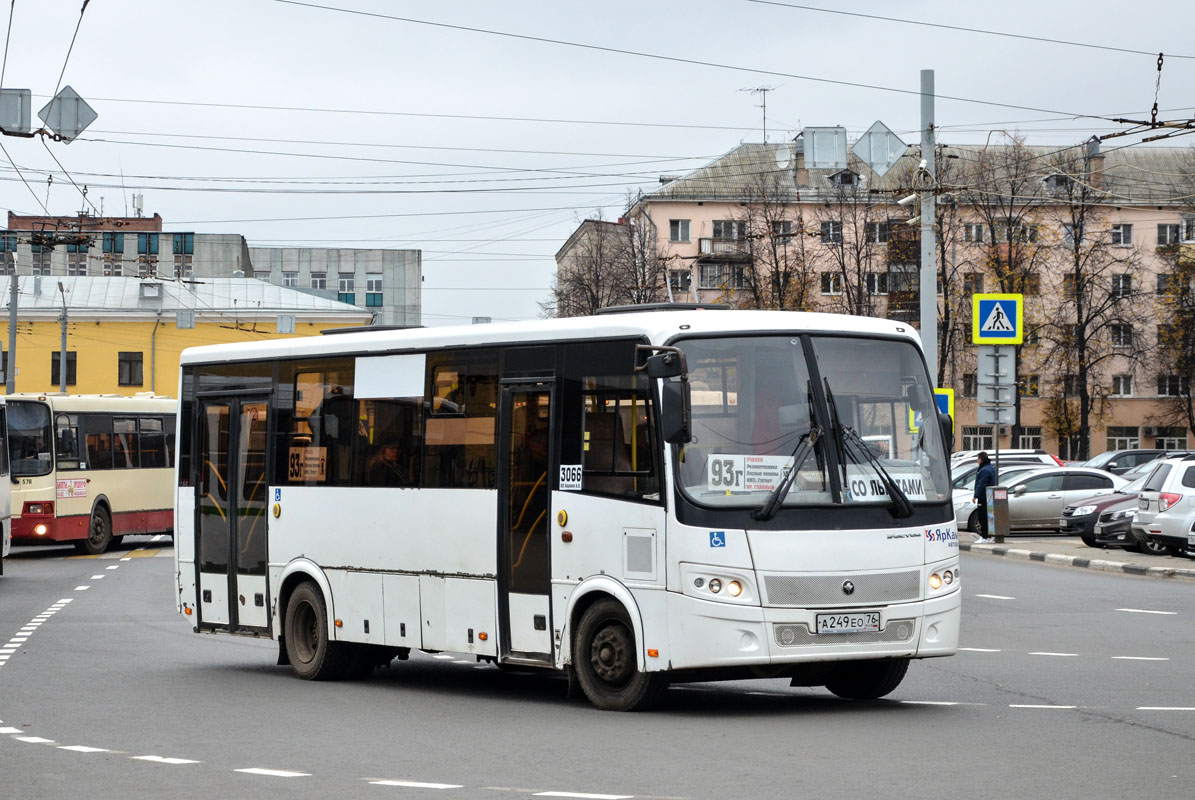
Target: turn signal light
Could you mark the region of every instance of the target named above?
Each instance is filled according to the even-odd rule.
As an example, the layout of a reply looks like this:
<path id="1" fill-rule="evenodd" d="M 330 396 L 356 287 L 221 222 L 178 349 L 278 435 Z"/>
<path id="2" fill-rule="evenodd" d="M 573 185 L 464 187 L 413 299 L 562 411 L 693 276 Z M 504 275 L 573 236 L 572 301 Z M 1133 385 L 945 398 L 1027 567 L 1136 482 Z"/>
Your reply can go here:
<path id="1" fill-rule="evenodd" d="M 484 641 L 488 640 L 488 634 L 485 632 L 479 632 L 478 635 L 479 640 Z"/>
<path id="2" fill-rule="evenodd" d="M 1174 506 L 1181 501 L 1183 496 L 1181 494 L 1171 493 L 1159 493 L 1159 511 L 1165 511 Z"/>
<path id="3" fill-rule="evenodd" d="M 51 501 L 44 501 L 42 502 L 25 502 L 23 510 L 23 514 L 32 515 L 54 515 L 54 503 Z"/>

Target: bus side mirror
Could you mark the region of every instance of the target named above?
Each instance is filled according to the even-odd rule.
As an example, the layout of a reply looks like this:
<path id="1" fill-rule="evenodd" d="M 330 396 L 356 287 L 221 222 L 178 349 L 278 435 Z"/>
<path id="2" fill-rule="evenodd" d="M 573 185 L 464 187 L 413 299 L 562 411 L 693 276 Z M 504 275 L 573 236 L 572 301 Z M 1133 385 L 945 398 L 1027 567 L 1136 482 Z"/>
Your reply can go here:
<path id="1" fill-rule="evenodd" d="M 954 428 L 953 424 L 953 420 L 950 415 L 942 412 L 938 412 L 938 419 L 943 439 L 945 444 L 948 457 L 953 449 Z"/>
<path id="2" fill-rule="evenodd" d="M 665 379 L 679 377 L 685 373 L 686 367 L 684 359 L 680 352 L 675 350 L 671 350 L 653 355 L 648 358 L 645 365 L 648 377 L 652 379 Z"/>
<path id="3" fill-rule="evenodd" d="M 683 444 L 691 441 L 691 395 L 688 381 L 665 381 L 661 386 L 661 435 L 664 441 L 671 444 Z"/>

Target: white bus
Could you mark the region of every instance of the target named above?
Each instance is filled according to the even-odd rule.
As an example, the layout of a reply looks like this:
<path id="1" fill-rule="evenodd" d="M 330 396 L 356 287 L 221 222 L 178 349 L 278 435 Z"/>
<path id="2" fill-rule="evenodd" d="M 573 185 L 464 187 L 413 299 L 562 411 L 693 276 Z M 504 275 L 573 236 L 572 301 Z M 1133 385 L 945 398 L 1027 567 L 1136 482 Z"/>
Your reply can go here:
<path id="1" fill-rule="evenodd" d="M 173 533 L 173 470 L 177 400 L 145 393 L 132 397 L 115 395 L 14 394 L 7 396 L 9 450 L 12 470 L 12 539 L 21 544 L 72 543 L 80 553 L 97 555 L 126 535 Z"/>
<path id="2" fill-rule="evenodd" d="M 9 472 L 9 463 L 7 441 L 7 428 L 5 420 L 5 398 L 0 397 L 0 576 L 4 570 L 4 560 L 9 555 L 11 542 L 11 482 Z"/>
<path id="3" fill-rule="evenodd" d="M 906 324 L 840 315 L 716 310 L 661 310 L 548 321 L 372 332 L 186 349 L 182 356 L 175 552 L 179 609 L 199 632 L 222 632 L 278 639 L 280 661 L 308 680 L 360 676 L 413 650 L 467 654 L 503 665 L 564 670 L 599 708 L 645 708 L 673 681 L 774 676 L 850 698 L 878 698 L 898 686 L 911 659 L 952 655 L 957 647 L 960 613 L 959 561 L 943 426 L 916 333 Z M 882 436 L 889 443 L 880 455 L 867 437 Z"/>

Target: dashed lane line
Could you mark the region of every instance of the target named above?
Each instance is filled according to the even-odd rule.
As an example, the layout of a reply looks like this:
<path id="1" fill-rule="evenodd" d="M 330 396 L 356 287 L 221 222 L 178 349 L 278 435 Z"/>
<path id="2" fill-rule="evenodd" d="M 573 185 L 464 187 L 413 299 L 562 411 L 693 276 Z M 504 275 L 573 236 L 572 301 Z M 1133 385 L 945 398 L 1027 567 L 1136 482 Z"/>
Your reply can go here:
<path id="1" fill-rule="evenodd" d="M 1074 705 L 1059 705 L 1037 704 L 1010 704 L 1008 708 L 1042 710 L 1073 710 L 1079 708 Z"/>
<path id="2" fill-rule="evenodd" d="M 1195 712 L 1195 707 L 1137 707 L 1136 711 L 1172 711 Z"/>
<path id="3" fill-rule="evenodd" d="M 1159 662 L 1158 661 L 1164 662 L 1171 660 L 1167 657 L 1156 657 L 1134 656 L 1112 656 L 1113 660 L 1151 661 Z"/>
<path id="4" fill-rule="evenodd" d="M 1114 609 L 1119 612 L 1148 614 L 1163 615 L 1177 615 L 1179 612 L 1171 611 L 1151 610 L 1143 609 L 1121 608 Z"/>
<path id="5" fill-rule="evenodd" d="M 37 630 L 56 613 L 71 602 L 73 598 L 64 598 L 52 605 L 46 610 L 36 616 L 5 643 L 0 648 L 0 668 L 6 665 L 14 654 L 23 647 Z"/>
<path id="6" fill-rule="evenodd" d="M 635 796 L 631 795 L 619 795 L 588 793 L 582 793 L 558 791 L 548 791 L 535 793 L 531 796 L 541 797 L 575 798 L 593 800 L 630 800 Z"/>
<path id="7" fill-rule="evenodd" d="M 290 771 L 259 768 L 244 768 L 234 770 L 235 772 L 265 776 L 272 777 L 283 777 L 287 778 L 302 777 L 310 777 L 311 773 L 306 773 Z"/>
<path id="8" fill-rule="evenodd" d="M 59 749 L 82 753 L 113 752 L 108 749 L 78 745 L 71 745 L 69 746 L 59 746 Z"/>
<path id="9" fill-rule="evenodd" d="M 1045 652 L 1044 652 L 1029 652 L 1028 655 L 1037 656 L 1060 657 L 1079 657 L 1078 653 Z"/>
<path id="10" fill-rule="evenodd" d="M 455 789 L 464 788 L 464 785 L 413 781 L 393 780 L 373 780 L 368 782 L 372 785 L 409 788 L 432 789 Z"/>
<path id="11" fill-rule="evenodd" d="M 1016 597 L 987 594 L 977 594 L 973 596 L 979 598 L 1002 600 L 1011 601 L 1016 599 Z"/>
<path id="12" fill-rule="evenodd" d="M 181 765 L 202 763 L 201 761 L 178 758 L 165 757 L 154 755 L 149 755 L 145 756 L 133 756 L 129 759 L 169 765 Z"/>

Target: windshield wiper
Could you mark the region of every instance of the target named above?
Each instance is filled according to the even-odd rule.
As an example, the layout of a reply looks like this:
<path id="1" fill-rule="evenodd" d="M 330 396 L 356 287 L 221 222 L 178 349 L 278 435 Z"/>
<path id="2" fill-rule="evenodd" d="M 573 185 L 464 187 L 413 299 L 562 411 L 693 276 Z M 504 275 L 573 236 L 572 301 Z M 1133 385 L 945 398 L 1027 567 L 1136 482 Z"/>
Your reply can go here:
<path id="1" fill-rule="evenodd" d="M 842 425 L 828 380 L 823 378 L 827 400 L 832 416 L 837 440 L 840 445 L 840 452 L 845 451 L 849 445 L 853 445 L 855 450 L 859 452 L 876 471 L 884 485 L 892 504 L 890 511 L 895 518 L 908 518 L 914 514 L 914 509 L 907 496 L 892 478 L 865 442 L 853 428 Z M 843 459 L 842 468 L 845 482 L 846 467 L 845 459 Z"/>
<path id="2" fill-rule="evenodd" d="M 809 431 L 802 435 L 797 446 L 791 455 L 792 465 L 774 489 L 761 508 L 754 510 L 751 515 L 753 519 L 764 521 L 769 520 L 774 517 L 782 502 L 790 490 L 800 468 L 820 437 L 820 428 L 812 426 Z"/>

